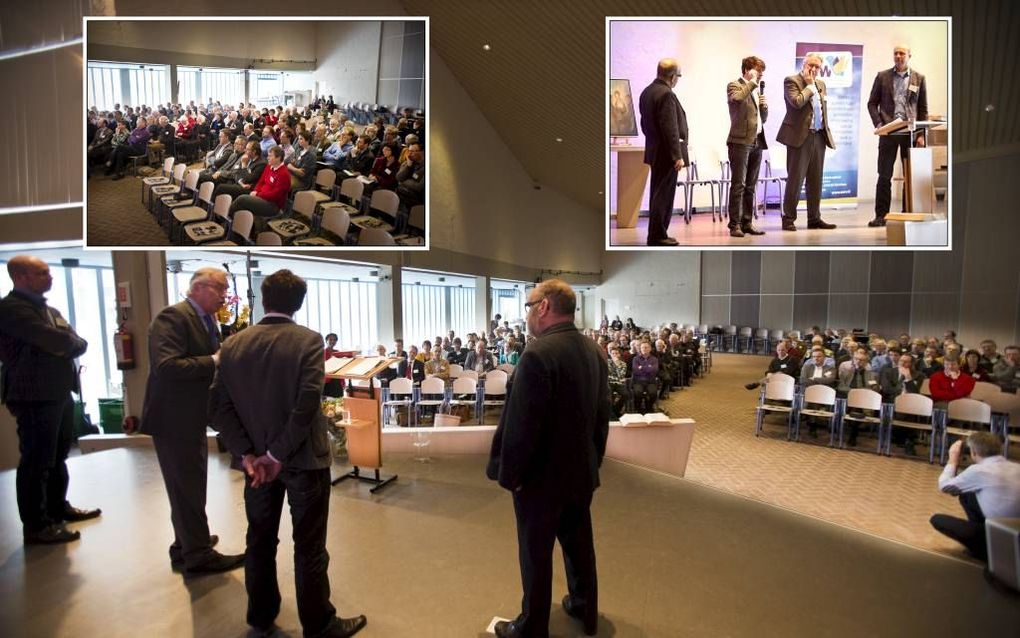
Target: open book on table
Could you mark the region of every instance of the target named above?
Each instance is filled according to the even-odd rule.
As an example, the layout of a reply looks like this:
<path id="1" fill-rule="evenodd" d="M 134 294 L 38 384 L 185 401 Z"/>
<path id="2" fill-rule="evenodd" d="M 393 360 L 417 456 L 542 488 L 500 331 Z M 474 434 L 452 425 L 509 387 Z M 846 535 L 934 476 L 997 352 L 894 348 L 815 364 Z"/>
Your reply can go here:
<path id="1" fill-rule="evenodd" d="M 673 424 L 667 414 L 661 413 L 637 414 L 625 414 L 621 416 L 619 420 L 622 426 L 627 427 L 669 426 Z"/>

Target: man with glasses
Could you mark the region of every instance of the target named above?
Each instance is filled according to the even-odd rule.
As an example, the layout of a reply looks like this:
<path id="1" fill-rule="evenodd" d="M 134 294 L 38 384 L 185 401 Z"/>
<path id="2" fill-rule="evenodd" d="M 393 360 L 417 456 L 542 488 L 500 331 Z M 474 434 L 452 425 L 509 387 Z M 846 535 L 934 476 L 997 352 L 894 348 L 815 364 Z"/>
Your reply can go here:
<path id="1" fill-rule="evenodd" d="M 512 493 L 516 518 L 523 591 L 523 609 L 514 621 L 499 621 L 494 627 L 496 636 L 547 636 L 550 613 L 553 546 L 558 539 L 564 554 L 569 594 L 561 601 L 566 613 L 582 622 L 586 635 L 596 634 L 598 617 L 597 584 L 590 507 L 594 490 L 599 486 L 599 468 L 605 452 L 610 408 L 607 360 L 597 344 L 575 328 L 576 295 L 565 282 L 555 279 L 543 282 L 530 292 L 526 304 L 528 333 L 536 337 L 523 352 L 510 384 L 507 401 L 493 440 L 487 475 Z"/>
<path id="2" fill-rule="evenodd" d="M 829 128 L 825 84 L 817 78 L 822 66 L 822 57 L 816 53 L 808 53 L 804 58 L 801 72 L 784 79 L 784 91 L 787 111 L 776 140 L 787 146 L 787 166 L 788 180 L 784 191 L 782 229 L 786 231 L 796 231 L 797 208 L 800 197 L 800 190 L 806 179 L 808 229 L 833 229 L 837 227 L 820 219 L 820 209 L 825 147 L 835 149 L 834 139 Z"/>
<path id="3" fill-rule="evenodd" d="M 681 76 L 681 70 L 677 60 L 668 58 L 658 61 L 656 79 L 642 91 L 639 100 L 642 132 L 645 138 L 644 162 L 651 167 L 651 174 L 647 246 L 675 246 L 679 242 L 668 235 L 668 228 L 672 214 L 678 174 L 683 167 L 689 164 L 687 139 L 688 127 L 685 112 L 673 90 Z"/>
<path id="4" fill-rule="evenodd" d="M 162 310 L 153 320 L 149 330 L 149 351 L 150 367 L 140 426 L 142 433 L 151 434 L 169 499 L 175 539 L 169 550 L 172 568 L 189 577 L 232 570 L 244 564 L 245 554 L 223 555 L 213 549 L 219 538 L 210 535 L 205 508 L 206 504 L 208 449 L 206 431 L 210 421 L 208 411 L 209 391 L 219 359 L 220 337 L 215 314 L 221 307 L 228 288 L 226 274 L 223 270 L 207 267 L 196 271 L 191 279 L 187 299 Z"/>
<path id="5" fill-rule="evenodd" d="M 80 538 L 80 532 L 68 530 L 63 524 L 98 517 L 101 511 L 75 509 L 66 500 L 69 478 L 65 462 L 72 443 L 74 408 L 71 392 L 80 392 L 78 374 L 74 360 L 85 353 L 87 345 L 57 310 L 49 307 L 43 295 L 50 290 L 53 281 L 48 265 L 37 257 L 18 255 L 9 260 L 7 267 L 14 289 L 0 301 L 0 399 L 16 419 L 21 454 L 16 477 L 17 502 L 23 526 L 25 544 L 51 544 L 71 542 Z"/>

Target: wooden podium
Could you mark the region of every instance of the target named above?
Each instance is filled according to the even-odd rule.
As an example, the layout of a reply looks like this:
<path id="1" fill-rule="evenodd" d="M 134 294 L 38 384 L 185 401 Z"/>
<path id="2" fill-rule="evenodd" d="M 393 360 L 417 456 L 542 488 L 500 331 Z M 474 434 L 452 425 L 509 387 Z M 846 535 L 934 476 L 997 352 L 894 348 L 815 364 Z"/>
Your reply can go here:
<path id="1" fill-rule="evenodd" d="M 610 151 L 617 154 L 617 197 L 616 220 L 618 229 L 636 227 L 642 198 L 648 178 L 650 167 L 644 163 L 644 146 L 611 145 Z"/>
<path id="2" fill-rule="evenodd" d="M 380 411 L 380 401 L 371 382 L 375 374 L 401 359 L 385 357 L 343 357 L 328 360 L 325 378 L 367 381 L 366 387 L 347 384 L 348 395 L 343 402 L 343 409 L 351 415 L 348 421 L 337 421 L 337 426 L 346 428 L 349 459 L 353 470 L 332 480 L 333 486 L 349 478 L 373 484 L 370 491 L 374 493 L 396 480 L 397 474 L 387 478 L 381 478 L 382 454 Z M 374 477 L 362 474 L 362 468 L 374 470 Z"/>
<path id="3" fill-rule="evenodd" d="M 912 123 L 896 120 L 875 130 L 875 135 L 909 136 L 910 144 L 908 159 L 903 165 L 904 188 L 903 193 L 904 213 L 888 213 L 885 218 L 887 222 L 886 231 L 888 245 L 948 245 L 948 221 L 934 217 L 936 202 L 934 171 L 934 154 L 931 146 L 915 147 L 914 142 L 918 132 L 946 126 L 946 121 L 916 121 Z"/>

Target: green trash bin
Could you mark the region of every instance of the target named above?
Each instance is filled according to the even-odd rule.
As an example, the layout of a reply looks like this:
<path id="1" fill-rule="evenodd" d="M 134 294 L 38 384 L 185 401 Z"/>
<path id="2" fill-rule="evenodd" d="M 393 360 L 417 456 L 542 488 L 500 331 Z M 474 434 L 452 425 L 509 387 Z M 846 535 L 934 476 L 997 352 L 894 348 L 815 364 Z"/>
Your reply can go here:
<path id="1" fill-rule="evenodd" d="M 123 433 L 124 404 L 122 399 L 99 399 L 99 404 L 100 426 L 104 434 Z"/>

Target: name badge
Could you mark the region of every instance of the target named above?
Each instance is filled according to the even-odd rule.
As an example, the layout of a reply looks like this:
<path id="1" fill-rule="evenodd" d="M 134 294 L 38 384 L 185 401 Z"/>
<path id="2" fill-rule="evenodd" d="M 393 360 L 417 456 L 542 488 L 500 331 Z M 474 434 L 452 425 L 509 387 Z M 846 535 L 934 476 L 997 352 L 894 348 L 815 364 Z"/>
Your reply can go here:
<path id="1" fill-rule="evenodd" d="M 783 369 L 787 368 L 787 364 L 782 364 L 781 363 L 780 368 Z"/>
<path id="2" fill-rule="evenodd" d="M 390 175 L 392 173 L 391 169 L 388 168 L 384 170 L 385 174 Z"/>
<path id="3" fill-rule="evenodd" d="M 918 85 L 909 85 L 909 90 L 912 92 L 918 92 L 919 88 Z"/>
<path id="4" fill-rule="evenodd" d="M 419 175 L 416 173 L 415 172 L 412 176 L 412 177 L 414 180 L 418 180 L 419 179 Z"/>
<path id="5" fill-rule="evenodd" d="M 67 329 L 70 327 L 67 321 L 61 316 L 56 316 L 58 317 L 54 317 L 54 323 L 58 328 Z"/>

